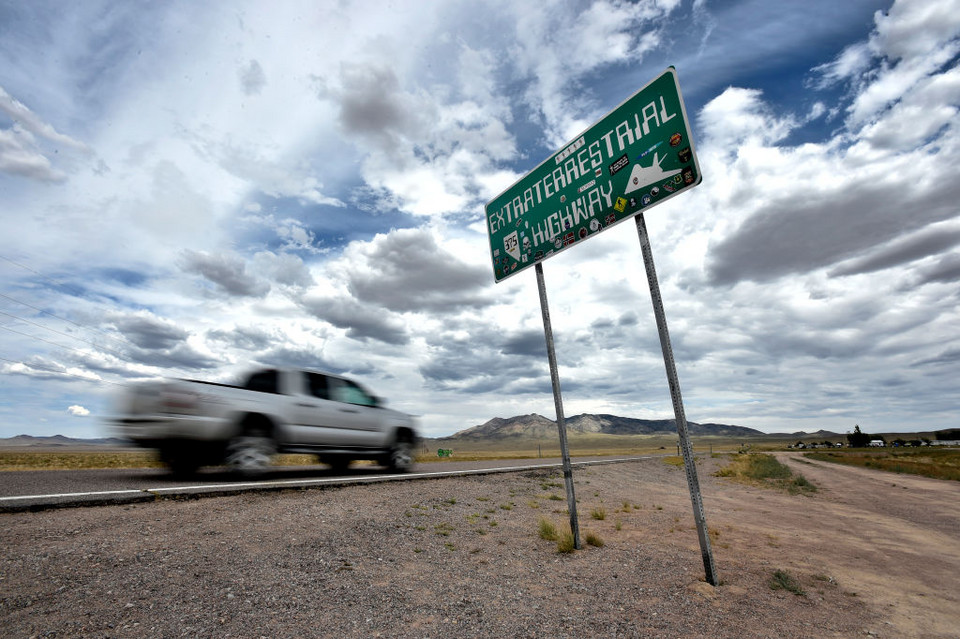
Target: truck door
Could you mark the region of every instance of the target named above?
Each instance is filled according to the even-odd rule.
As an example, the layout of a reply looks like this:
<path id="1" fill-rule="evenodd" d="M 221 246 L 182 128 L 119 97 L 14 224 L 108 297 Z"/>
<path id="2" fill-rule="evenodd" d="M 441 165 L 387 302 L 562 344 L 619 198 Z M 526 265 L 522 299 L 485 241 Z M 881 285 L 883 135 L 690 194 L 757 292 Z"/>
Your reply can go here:
<path id="1" fill-rule="evenodd" d="M 372 435 L 376 434 L 377 424 L 368 411 L 374 410 L 365 404 L 376 402 L 360 388 L 348 381 L 314 372 L 299 373 L 302 379 L 303 389 L 295 395 L 295 416 L 291 443 L 324 447 L 360 447 L 376 445 L 377 441 Z"/>
<path id="2" fill-rule="evenodd" d="M 289 442 L 293 444 L 323 446 L 351 446 L 349 431 L 335 427 L 342 422 L 337 404 L 329 399 L 327 376 L 318 373 L 302 372 L 289 372 L 290 377 L 296 377 L 290 391 L 294 405 L 290 428 Z"/>
<path id="3" fill-rule="evenodd" d="M 381 410 L 377 405 L 377 399 L 371 395 L 364 389 L 350 380 L 332 377 L 327 377 L 329 395 L 337 404 L 341 415 L 345 417 L 345 423 L 349 423 L 352 431 L 352 438 L 359 446 L 375 447 L 383 445 L 385 434 L 381 423 L 382 419 Z"/>

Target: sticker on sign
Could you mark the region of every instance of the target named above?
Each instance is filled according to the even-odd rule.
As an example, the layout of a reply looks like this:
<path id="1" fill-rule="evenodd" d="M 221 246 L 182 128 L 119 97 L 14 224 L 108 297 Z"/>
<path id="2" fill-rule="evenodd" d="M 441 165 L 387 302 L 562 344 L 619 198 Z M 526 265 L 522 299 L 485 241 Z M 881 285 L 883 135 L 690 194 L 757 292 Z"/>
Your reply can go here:
<path id="1" fill-rule="evenodd" d="M 498 282 L 651 207 L 663 202 L 700 183 L 701 175 L 674 67 L 669 68 L 486 205 L 486 217 L 495 277 Z"/>

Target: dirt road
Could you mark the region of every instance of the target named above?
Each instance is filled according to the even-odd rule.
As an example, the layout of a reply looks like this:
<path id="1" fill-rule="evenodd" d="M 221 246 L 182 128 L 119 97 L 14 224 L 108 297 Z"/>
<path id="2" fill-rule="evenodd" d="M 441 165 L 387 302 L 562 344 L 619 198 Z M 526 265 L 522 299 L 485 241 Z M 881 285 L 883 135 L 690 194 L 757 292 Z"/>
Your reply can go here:
<path id="1" fill-rule="evenodd" d="M 811 534 L 803 546 L 811 550 L 805 564 L 813 571 L 823 561 L 822 554 L 841 555 L 830 560 L 836 579 L 856 585 L 858 595 L 871 602 L 903 635 L 960 636 L 960 483 L 844 466 L 810 460 L 793 454 L 780 456 L 790 467 L 823 488 L 815 500 L 817 506 L 802 513 Z"/>
<path id="2" fill-rule="evenodd" d="M 510 474 L 2 515 L 0 530 L 0 620 L 6 636 L 173 637 L 747 637 L 956 637 L 960 622 L 960 484 L 791 460 L 787 462 L 821 488 L 813 496 L 798 496 L 736 484 L 711 474 L 723 460 L 702 459 L 699 472 L 721 587 L 706 584 L 683 471 L 656 459 L 576 470 L 581 528 L 604 542 L 566 556 L 536 534 L 541 517 L 561 526 L 566 520 L 561 477 L 553 470 Z M 770 588 L 776 569 L 795 578 L 803 594 Z"/>

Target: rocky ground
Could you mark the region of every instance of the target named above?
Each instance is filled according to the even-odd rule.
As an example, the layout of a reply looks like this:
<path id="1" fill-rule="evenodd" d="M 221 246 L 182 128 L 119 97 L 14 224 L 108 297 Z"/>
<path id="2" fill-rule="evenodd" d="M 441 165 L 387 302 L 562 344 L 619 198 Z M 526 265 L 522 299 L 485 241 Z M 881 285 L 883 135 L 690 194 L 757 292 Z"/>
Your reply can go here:
<path id="1" fill-rule="evenodd" d="M 706 458 L 698 466 L 720 587 L 707 585 L 683 470 L 656 459 L 575 469 L 580 527 L 603 543 L 564 555 L 537 534 L 541 518 L 561 527 L 568 521 L 560 473 L 539 471 L 153 503 L 0 515 L 0 622 L 7 637 L 742 637 L 955 637 L 960 620 L 960 484 L 791 460 L 789 464 L 821 488 L 809 497 L 742 485 L 711 475 L 723 460 Z M 793 590 L 772 587 L 778 570 Z"/>

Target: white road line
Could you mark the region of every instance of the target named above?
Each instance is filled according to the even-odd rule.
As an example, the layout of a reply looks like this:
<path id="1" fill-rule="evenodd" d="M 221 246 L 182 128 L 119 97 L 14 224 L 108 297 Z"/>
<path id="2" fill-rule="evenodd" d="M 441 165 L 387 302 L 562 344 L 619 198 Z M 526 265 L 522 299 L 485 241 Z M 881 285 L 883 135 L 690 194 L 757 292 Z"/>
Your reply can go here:
<path id="1" fill-rule="evenodd" d="M 0 503 L 17 501 L 44 499 L 90 498 L 140 494 L 145 495 L 158 495 L 182 492 L 215 492 L 219 490 L 232 490 L 275 487 L 318 486 L 327 484 L 364 483 L 424 478 L 430 478 L 544 469 L 561 467 L 561 463 L 545 464 L 418 473 L 393 474 L 315 479 L 275 480 L 252 482 L 239 482 L 219 484 L 204 484 L 184 486 L 73 493 L 48 494 L 4 497 L 0 497 Z M 652 456 L 573 462 L 573 465 L 592 465 L 641 460 Z"/>
<path id="2" fill-rule="evenodd" d="M 103 496 L 144 493 L 144 490 L 134 489 L 127 490 L 107 491 L 95 492 L 73 493 L 48 494 L 5 497 L 0 497 L 0 501 L 25 500 L 31 499 L 84 497 Z"/>

